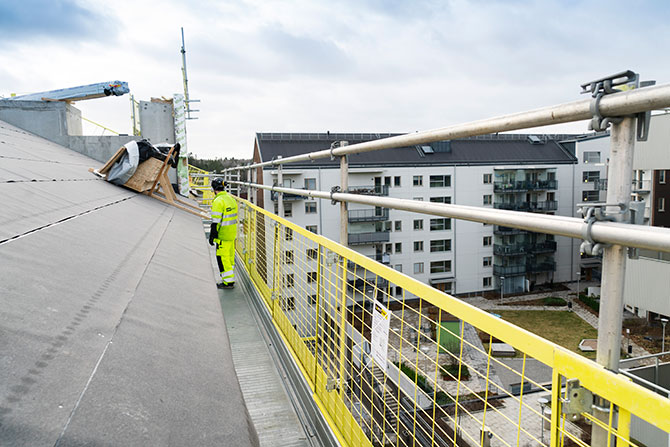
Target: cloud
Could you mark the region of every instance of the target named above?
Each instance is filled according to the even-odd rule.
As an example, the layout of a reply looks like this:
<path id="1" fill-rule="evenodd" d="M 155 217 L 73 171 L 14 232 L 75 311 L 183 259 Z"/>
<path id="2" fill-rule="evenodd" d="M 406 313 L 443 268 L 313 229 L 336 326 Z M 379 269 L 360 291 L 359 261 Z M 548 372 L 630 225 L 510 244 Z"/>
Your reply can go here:
<path id="1" fill-rule="evenodd" d="M 73 0 L 22 0 L 20 1 L 6 1 L 0 2 L 0 38 L 5 42 L 28 41 L 36 41 L 45 37 L 53 39 L 113 39 L 115 34 L 114 25 L 115 19 L 80 4 Z"/>

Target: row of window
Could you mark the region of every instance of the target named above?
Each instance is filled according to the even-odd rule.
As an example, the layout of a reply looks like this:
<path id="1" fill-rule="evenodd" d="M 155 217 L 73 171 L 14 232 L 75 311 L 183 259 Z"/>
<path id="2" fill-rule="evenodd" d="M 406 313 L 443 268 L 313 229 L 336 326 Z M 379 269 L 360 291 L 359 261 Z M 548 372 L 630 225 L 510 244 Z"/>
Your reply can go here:
<path id="1" fill-rule="evenodd" d="M 451 175 L 429 175 L 429 185 L 431 188 L 446 187 L 451 187 Z M 385 186 L 391 186 L 392 183 L 394 187 L 402 187 L 401 176 L 387 176 L 383 178 Z M 424 185 L 423 176 L 421 175 L 414 175 L 412 181 L 413 186 L 419 187 Z M 381 184 L 382 177 L 375 177 L 375 184 Z"/>

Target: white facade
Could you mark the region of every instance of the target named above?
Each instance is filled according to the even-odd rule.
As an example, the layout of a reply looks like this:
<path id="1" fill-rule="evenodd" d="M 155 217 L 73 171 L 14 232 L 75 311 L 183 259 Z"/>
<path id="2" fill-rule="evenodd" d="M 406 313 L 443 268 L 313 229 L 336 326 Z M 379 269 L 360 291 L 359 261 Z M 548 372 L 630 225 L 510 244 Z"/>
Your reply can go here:
<path id="1" fill-rule="evenodd" d="M 503 263 L 502 258 L 494 255 L 494 226 L 460 220 L 448 219 L 438 221 L 436 217 L 390 209 L 387 218 L 384 210 L 375 211 L 373 207 L 349 203 L 349 215 L 368 220 L 364 222 L 349 222 L 349 234 L 364 239 L 373 238 L 377 243 L 354 244 L 350 242 L 350 247 L 365 255 L 388 262 L 390 266 L 421 281 L 455 294 L 462 294 L 500 290 L 499 276 L 494 275 L 494 264 Z M 483 166 L 426 166 L 350 168 L 349 189 L 362 186 L 388 188 L 388 196 L 403 199 L 433 201 L 444 200 L 453 204 L 492 207 L 497 196 L 494 192 L 495 177 L 501 170 L 518 172 L 521 179 L 527 172 L 554 173 L 559 188 L 551 191 L 534 192 L 531 201 L 545 202 L 548 196 L 558 203 L 555 213 L 572 216 L 573 200 L 572 180 L 574 164 L 537 165 Z M 333 206 L 327 199 L 285 198 L 285 216 L 295 223 L 333 240 L 339 241 L 339 204 Z M 311 188 L 326 191 L 341 183 L 339 168 L 295 168 L 285 165 L 282 172 L 285 187 L 298 188 Z M 568 238 L 556 238 L 558 248 L 551 256 L 557 264 L 556 270 L 531 279 L 539 284 L 552 281 L 558 282 L 571 280 L 572 244 Z M 517 282 L 510 278 L 504 288 L 507 293 L 517 291 L 530 283 L 521 276 Z M 273 185 L 277 180 L 277 170 L 263 170 L 263 184 Z M 270 191 L 265 191 L 264 201 L 267 209 L 277 208 Z M 442 187 L 437 179 L 442 179 Z"/>

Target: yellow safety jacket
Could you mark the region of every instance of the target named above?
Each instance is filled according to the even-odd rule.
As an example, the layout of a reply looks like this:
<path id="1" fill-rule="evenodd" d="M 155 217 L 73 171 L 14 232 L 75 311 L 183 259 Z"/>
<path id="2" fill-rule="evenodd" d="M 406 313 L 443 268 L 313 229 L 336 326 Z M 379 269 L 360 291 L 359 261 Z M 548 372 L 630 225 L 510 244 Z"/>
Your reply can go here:
<path id="1" fill-rule="evenodd" d="M 213 201 L 211 211 L 212 222 L 217 223 L 218 238 L 214 240 L 225 241 L 231 241 L 236 239 L 237 233 L 237 217 L 238 209 L 236 200 L 231 195 L 224 191 L 218 193 Z"/>

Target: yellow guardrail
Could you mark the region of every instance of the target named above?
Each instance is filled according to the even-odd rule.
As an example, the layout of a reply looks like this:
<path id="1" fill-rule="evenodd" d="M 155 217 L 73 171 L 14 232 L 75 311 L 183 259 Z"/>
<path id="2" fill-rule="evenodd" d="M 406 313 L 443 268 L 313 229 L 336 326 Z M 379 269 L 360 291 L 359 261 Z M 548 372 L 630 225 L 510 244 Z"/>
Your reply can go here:
<path id="1" fill-rule="evenodd" d="M 211 203 L 215 196 L 210 186 L 210 177 L 195 177 L 191 174 L 210 174 L 210 172 L 201 169 L 189 164 L 188 166 L 190 190 L 202 191 L 201 199 L 199 201 L 202 206 L 207 207 L 211 206 Z"/>
<path id="2" fill-rule="evenodd" d="M 583 357 L 330 240 L 310 232 L 240 198 L 237 252 L 272 316 L 273 322 L 313 391 L 313 397 L 341 443 L 347 446 L 507 446 L 544 445 L 553 447 L 590 445 L 592 425 L 599 426 L 611 446 L 642 446 L 630 436 L 631 416 L 670 433 L 670 401 Z M 492 354 L 496 340 L 512 345 L 521 357 L 512 363 Z M 610 412 L 606 422 L 593 418 L 589 392 L 605 400 L 599 405 Z M 519 386 L 513 391 L 499 379 L 503 373 Z M 547 381 L 537 379 L 537 369 L 550 370 Z M 580 405 L 582 395 L 588 404 Z M 537 404 L 545 396 L 544 406 Z"/>

